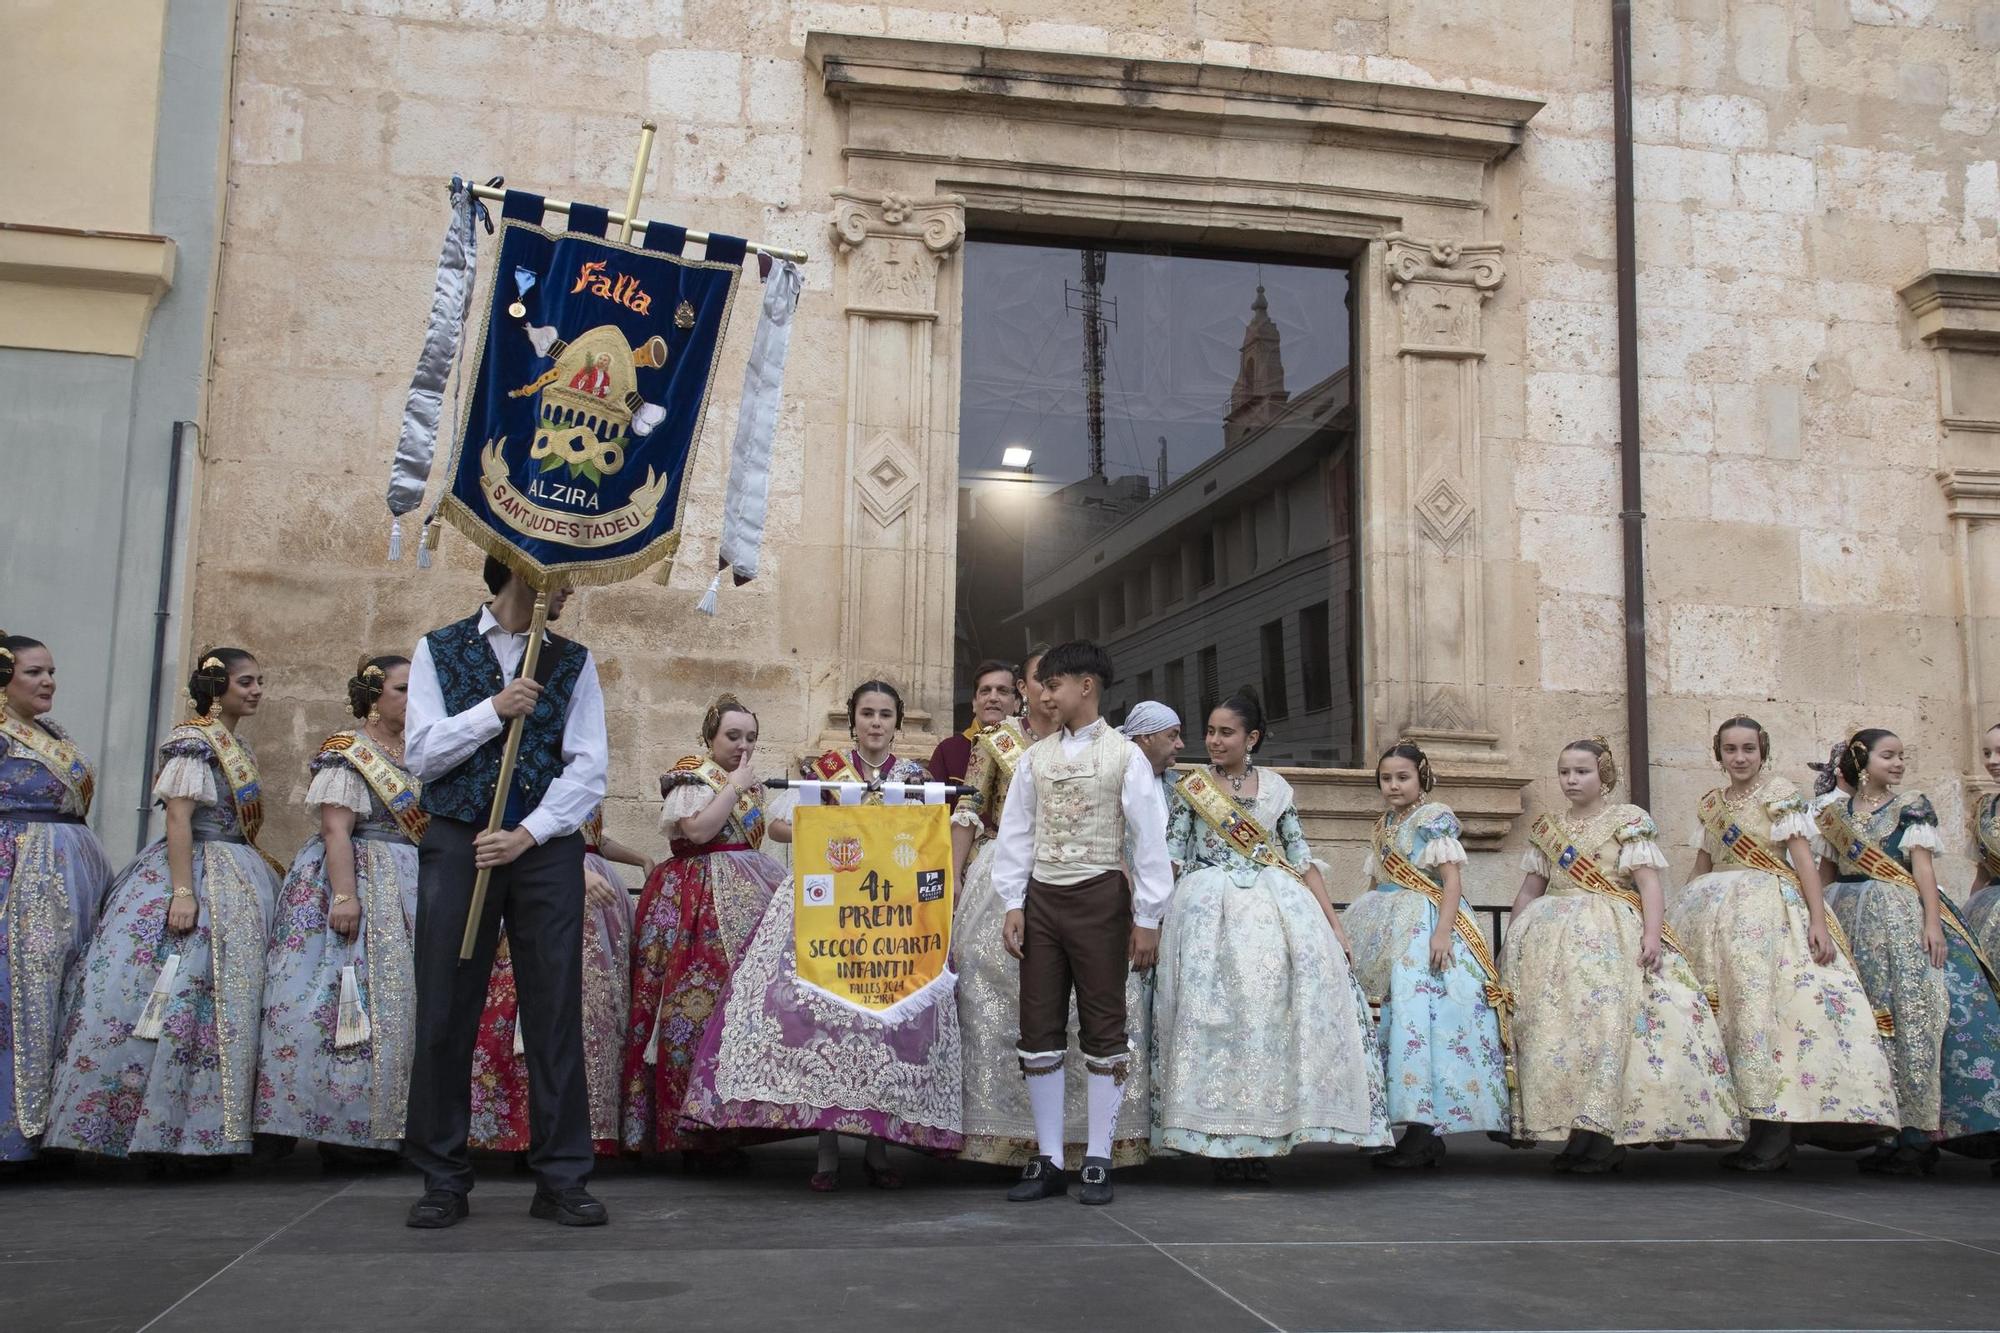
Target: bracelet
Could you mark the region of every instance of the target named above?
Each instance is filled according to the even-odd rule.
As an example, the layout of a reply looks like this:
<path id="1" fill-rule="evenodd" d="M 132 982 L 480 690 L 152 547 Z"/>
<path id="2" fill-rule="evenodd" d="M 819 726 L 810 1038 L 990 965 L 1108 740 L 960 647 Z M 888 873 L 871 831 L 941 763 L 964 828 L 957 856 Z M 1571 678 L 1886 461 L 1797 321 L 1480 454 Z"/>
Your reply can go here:
<path id="1" fill-rule="evenodd" d="M 171 891 L 171 898 L 176 899 L 190 899 L 195 897 L 195 893 L 191 888 L 184 886 L 175 886 Z"/>
<path id="2" fill-rule="evenodd" d="M 358 896 L 354 894 L 335 893 L 332 898 L 332 905 L 337 906 L 356 901 Z"/>

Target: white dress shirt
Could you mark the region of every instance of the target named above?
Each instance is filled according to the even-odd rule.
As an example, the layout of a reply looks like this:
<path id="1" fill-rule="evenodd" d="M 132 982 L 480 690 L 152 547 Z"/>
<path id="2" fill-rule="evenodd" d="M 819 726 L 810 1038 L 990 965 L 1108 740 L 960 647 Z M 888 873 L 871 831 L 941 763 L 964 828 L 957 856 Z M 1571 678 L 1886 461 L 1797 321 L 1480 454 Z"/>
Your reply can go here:
<path id="1" fill-rule="evenodd" d="M 577 831 L 606 797 L 608 748 L 601 688 L 593 656 L 587 652 L 569 700 L 562 738 L 563 769 L 520 825 L 539 844 Z M 405 765 L 416 778 L 427 781 L 446 775 L 485 743 L 502 733 L 506 726 L 489 697 L 457 715 L 446 715 L 441 687 L 426 640 L 421 640 L 412 655 L 408 686 L 405 737 Z M 514 678 L 526 649 L 527 634 L 509 632 L 495 620 L 489 605 L 482 608 L 478 627 L 507 681 Z"/>
<path id="2" fill-rule="evenodd" d="M 1175 882 L 1166 847 L 1166 811 L 1151 764 L 1136 746 L 1131 746 L 1119 798 L 1126 828 L 1126 843 L 1133 876 L 1133 918 L 1136 926 L 1159 929 Z M 991 882 L 1008 910 L 1020 910 L 1025 903 L 1035 855 L 1036 798 L 1031 764 L 1024 760 L 1015 767 L 998 834 Z M 1057 743 L 1065 758 L 1073 757 L 1095 738 L 1098 728 L 1107 724 L 1101 719 L 1077 732 L 1064 728 Z"/>

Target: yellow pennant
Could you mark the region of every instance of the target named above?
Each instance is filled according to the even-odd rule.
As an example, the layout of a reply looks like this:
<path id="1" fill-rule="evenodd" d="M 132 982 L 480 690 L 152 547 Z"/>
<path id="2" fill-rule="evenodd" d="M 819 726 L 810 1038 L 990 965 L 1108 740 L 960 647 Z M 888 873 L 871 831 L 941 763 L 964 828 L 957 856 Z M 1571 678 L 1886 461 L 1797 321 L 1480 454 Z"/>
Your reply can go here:
<path id="1" fill-rule="evenodd" d="M 795 973 L 801 982 L 848 1006 L 886 1020 L 922 1009 L 949 993 L 954 978 L 948 967 L 954 898 L 949 821 L 944 805 L 799 807 L 794 834 Z"/>

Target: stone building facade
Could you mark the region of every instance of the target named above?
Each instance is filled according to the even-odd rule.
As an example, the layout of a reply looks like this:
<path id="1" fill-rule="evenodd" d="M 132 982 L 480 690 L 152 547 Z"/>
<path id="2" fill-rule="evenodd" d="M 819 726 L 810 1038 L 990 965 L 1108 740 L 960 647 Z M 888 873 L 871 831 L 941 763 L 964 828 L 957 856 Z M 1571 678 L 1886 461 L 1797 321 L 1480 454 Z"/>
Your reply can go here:
<path id="1" fill-rule="evenodd" d="M 584 595 L 571 627 L 601 655 L 614 739 L 612 829 L 631 842 L 652 825 L 654 776 L 689 747 L 707 698 L 726 686 L 759 704 L 767 759 L 836 733 L 847 688 L 872 673 L 908 682 L 912 731 L 934 733 L 951 715 L 961 248 L 969 230 L 1233 245 L 1345 259 L 1353 276 L 1362 752 L 1413 734 L 1433 752 L 1475 848 L 1475 896 L 1505 901 L 1528 812 L 1552 803 L 1555 750 L 1572 736 L 1625 732 L 1609 3 L 1502 0 L 974 1 L 974 8 L 781 0 L 260 0 L 237 9 L 226 194 L 191 636 L 251 644 L 270 669 L 272 700 L 253 731 L 275 793 L 274 842 L 296 844 L 308 747 L 342 720 L 341 685 L 359 651 L 400 647 L 476 600 L 475 552 L 450 535 L 432 573 L 386 564 L 383 489 L 454 170 L 569 199 L 622 196 L 640 117 L 661 124 L 644 213 L 810 250 L 778 441 L 766 573 L 705 619 L 692 610 L 717 536 L 729 404 L 711 414 L 681 562 L 666 588 L 649 579 Z M 1746 709 L 1768 724 L 1789 774 L 1858 724 L 1896 728 L 1945 818 L 1960 881 L 1979 727 L 2000 714 L 2000 4 L 1981 0 L 1658 0 L 1637 7 L 1635 156 L 1653 806 L 1672 835 L 1690 825 L 1717 720 Z M 1367 770 L 1296 773 L 1310 833 L 1341 876 L 1355 872 L 1376 802 Z M 748 337 L 726 349 L 719 383 L 735 385 Z"/>

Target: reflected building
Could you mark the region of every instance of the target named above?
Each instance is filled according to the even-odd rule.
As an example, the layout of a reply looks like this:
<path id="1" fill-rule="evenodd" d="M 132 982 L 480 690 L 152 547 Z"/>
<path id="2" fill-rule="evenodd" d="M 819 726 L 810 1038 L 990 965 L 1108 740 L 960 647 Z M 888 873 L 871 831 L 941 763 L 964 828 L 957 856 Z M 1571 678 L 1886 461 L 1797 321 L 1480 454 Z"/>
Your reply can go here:
<path id="1" fill-rule="evenodd" d="M 1226 408 L 1218 401 L 1219 448 L 1164 486 L 1164 464 L 1153 474 L 1093 475 L 1063 484 L 1038 482 L 1030 475 L 961 478 L 961 571 L 962 629 L 997 626 L 987 637 L 1010 646 L 1087 637 L 1105 645 L 1118 665 L 1119 679 L 1106 694 L 1106 712 L 1115 722 L 1139 699 L 1158 699 L 1182 714 L 1190 759 L 1202 755 L 1201 725 L 1211 707 L 1240 686 L 1254 686 L 1265 702 L 1271 733 L 1258 759 L 1283 765 L 1352 766 L 1357 763 L 1354 673 L 1354 416 L 1349 370 L 1343 366 L 1294 395 L 1287 386 L 1281 336 L 1261 284 L 1251 307 Z M 961 637 L 961 657 L 987 645 Z M 961 662 L 960 683 L 968 686 L 969 662 Z"/>

